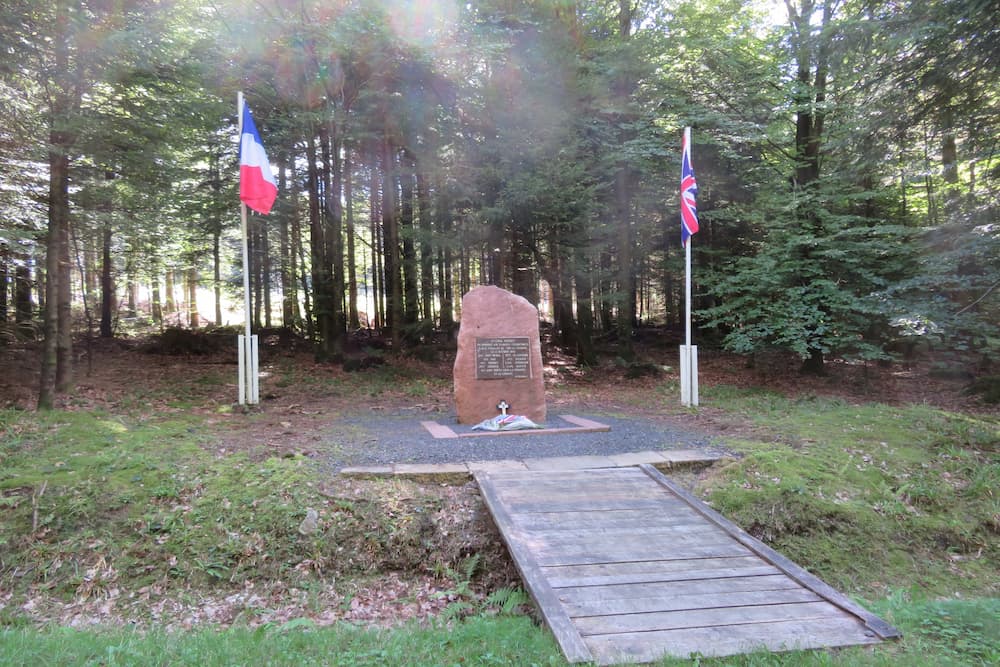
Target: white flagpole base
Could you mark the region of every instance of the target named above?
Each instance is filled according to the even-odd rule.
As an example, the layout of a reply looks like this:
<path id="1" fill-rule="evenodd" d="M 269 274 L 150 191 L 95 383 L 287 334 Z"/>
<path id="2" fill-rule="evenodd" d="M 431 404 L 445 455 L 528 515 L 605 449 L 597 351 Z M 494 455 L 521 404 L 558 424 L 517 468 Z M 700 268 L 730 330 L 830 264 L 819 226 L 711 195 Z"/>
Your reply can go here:
<path id="1" fill-rule="evenodd" d="M 697 346 L 691 345 L 680 345 L 680 368 L 681 404 L 688 407 L 699 405 L 698 370 L 698 361 Z"/>
<path id="2" fill-rule="evenodd" d="M 260 403 L 259 390 L 259 356 L 258 335 L 252 335 L 250 338 L 250 366 L 251 370 L 250 374 L 249 383 L 250 403 L 255 405 Z"/>
<path id="3" fill-rule="evenodd" d="M 240 405 L 249 404 L 253 405 L 259 403 L 259 347 L 257 334 L 248 337 L 244 335 L 238 335 L 238 380 L 239 384 L 238 397 Z"/>
<path id="4" fill-rule="evenodd" d="M 245 351 L 244 334 L 238 335 L 238 401 L 240 405 L 246 404 L 247 397 L 246 394 L 246 356 Z"/>

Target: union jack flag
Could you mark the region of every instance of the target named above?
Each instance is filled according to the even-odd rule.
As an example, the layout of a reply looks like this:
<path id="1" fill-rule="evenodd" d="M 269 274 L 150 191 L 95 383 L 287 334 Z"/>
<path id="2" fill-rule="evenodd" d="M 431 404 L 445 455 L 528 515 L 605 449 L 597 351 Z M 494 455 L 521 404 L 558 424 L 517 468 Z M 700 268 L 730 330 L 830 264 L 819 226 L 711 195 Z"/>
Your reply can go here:
<path id="1" fill-rule="evenodd" d="M 696 200 L 697 186 L 693 169 L 691 164 L 690 147 L 690 128 L 685 128 L 682 143 L 682 170 L 680 191 L 681 213 L 681 236 L 682 246 L 686 246 L 690 237 L 699 231 Z"/>

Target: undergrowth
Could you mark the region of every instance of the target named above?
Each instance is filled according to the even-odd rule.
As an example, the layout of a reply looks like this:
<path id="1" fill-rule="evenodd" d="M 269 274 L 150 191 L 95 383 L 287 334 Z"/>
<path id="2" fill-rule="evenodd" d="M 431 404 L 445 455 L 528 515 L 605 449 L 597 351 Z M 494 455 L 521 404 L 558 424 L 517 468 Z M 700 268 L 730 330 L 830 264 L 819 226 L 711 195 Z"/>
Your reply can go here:
<path id="1" fill-rule="evenodd" d="M 259 459 L 214 448 L 210 419 L 180 412 L 150 416 L 138 394 L 125 416 L 90 410 L 50 413 L 0 412 L 0 664 L 233 664 L 564 665 L 549 634 L 522 617 L 508 618 L 527 604 L 524 592 L 510 584 L 509 561 L 496 533 L 468 525 L 489 520 L 481 510 L 436 487 L 404 482 L 328 482 L 318 463 L 302 456 Z M 867 648 L 663 661 L 667 665 L 986 665 L 998 662 L 1000 490 L 1000 423 L 995 418 L 948 413 L 922 406 L 902 408 L 809 397 L 793 400 L 764 391 L 713 387 L 704 389 L 705 400 L 767 428 L 773 439 L 726 441 L 739 456 L 710 472 L 697 490 L 727 517 L 865 604 L 904 631 L 903 641 Z M 297 590 L 302 595 L 329 583 L 350 592 L 352 583 L 401 571 L 419 572 L 440 581 L 441 621 L 371 631 L 343 624 L 318 628 L 309 617 L 252 627 L 240 616 L 224 632 L 209 626 L 183 633 L 163 633 L 151 619 L 137 618 L 136 629 L 103 629 L 87 632 L 35 625 L 42 616 L 30 608 L 41 596 L 71 602 L 108 600 L 124 589 L 139 597 L 154 592 L 196 600 L 207 591 Z M 362 394 L 418 397 L 439 387 L 407 372 L 375 370 L 363 381 Z M 292 370 L 282 369 L 281 382 L 299 382 Z"/>
<path id="2" fill-rule="evenodd" d="M 403 481 L 323 483 L 317 463 L 305 457 L 272 458 L 255 462 L 242 453 L 219 454 L 203 444 L 212 440 L 194 420 L 181 417 L 132 422 L 95 412 L 31 413 L 0 411 L 0 508 L 0 587 L 20 602 L 41 594 L 67 600 L 99 599 L 113 589 L 168 590 L 223 586 L 236 590 L 259 583 L 322 580 L 387 571 L 413 572 L 439 576 L 445 584 L 465 559 L 480 552 L 492 563 L 504 560 L 502 547 L 488 531 L 464 528 L 486 518 L 461 504 L 463 496 Z M 512 574 L 502 566 L 485 568 L 477 584 L 503 584 Z M 16 605 L 0 606 L 0 620 L 10 620 Z M 309 509 L 315 510 L 316 524 L 307 530 L 303 523 Z"/>
<path id="3" fill-rule="evenodd" d="M 459 621 L 410 624 L 386 629 L 365 629 L 345 623 L 323 628 L 304 618 L 252 628 L 236 627 L 221 631 L 210 627 L 183 633 L 116 628 L 99 628 L 86 631 L 52 627 L 41 630 L 22 628 L 0 629 L 0 665 L 67 664 L 117 666 L 178 664 L 219 665 L 246 664 L 293 665 L 385 665 L 566 666 L 552 636 L 523 616 L 477 615 Z M 1000 600 L 912 600 L 899 590 L 871 606 L 903 631 L 905 639 L 872 647 L 778 653 L 762 651 L 724 658 L 692 657 L 659 661 L 661 667 L 852 667 L 865 666 L 960 667 L 996 665 L 1000 659 Z"/>
<path id="4" fill-rule="evenodd" d="M 949 413 L 922 406 L 896 408 L 878 404 L 852 405 L 839 400 L 808 398 L 793 401 L 768 392 L 712 388 L 710 396 L 781 436 L 773 441 L 731 441 L 726 444 L 742 455 L 707 480 L 702 491 L 718 510 L 795 561 L 802 562 L 836 586 L 868 595 L 881 595 L 902 581 L 922 595 L 996 595 L 1000 590 L 997 574 L 1000 569 L 1000 422 L 994 419 Z"/>
<path id="5" fill-rule="evenodd" d="M 158 631 L 112 630 L 85 632 L 62 628 L 55 628 L 40 632 L 21 630 L 0 630 L 0 663 L 11 666 L 49 664 L 99 665 L 106 667 L 145 665 L 199 665 L 203 667 L 238 665 L 321 665 L 331 667 L 465 665 L 488 667 L 566 665 L 549 633 L 539 631 L 527 617 L 477 617 L 456 623 L 411 624 L 395 629 L 366 629 L 343 623 L 329 627 L 316 627 L 306 619 L 252 629 L 237 628 L 219 632 L 209 628 L 190 633 L 172 634 Z"/>

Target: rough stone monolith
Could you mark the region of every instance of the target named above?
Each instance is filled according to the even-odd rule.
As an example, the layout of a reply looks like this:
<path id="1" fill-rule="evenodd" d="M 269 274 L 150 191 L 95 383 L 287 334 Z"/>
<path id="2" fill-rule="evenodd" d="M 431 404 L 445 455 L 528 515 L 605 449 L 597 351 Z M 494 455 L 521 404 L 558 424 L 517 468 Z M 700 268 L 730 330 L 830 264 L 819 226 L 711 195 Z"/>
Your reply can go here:
<path id="1" fill-rule="evenodd" d="M 458 422 L 462 424 L 475 424 L 502 413 L 497 407 L 503 400 L 508 406 L 506 413 L 526 416 L 540 425 L 546 418 L 546 409 L 539 329 L 538 309 L 524 298 L 494 286 L 480 286 L 463 296 L 457 353 L 453 371 L 455 400 Z"/>

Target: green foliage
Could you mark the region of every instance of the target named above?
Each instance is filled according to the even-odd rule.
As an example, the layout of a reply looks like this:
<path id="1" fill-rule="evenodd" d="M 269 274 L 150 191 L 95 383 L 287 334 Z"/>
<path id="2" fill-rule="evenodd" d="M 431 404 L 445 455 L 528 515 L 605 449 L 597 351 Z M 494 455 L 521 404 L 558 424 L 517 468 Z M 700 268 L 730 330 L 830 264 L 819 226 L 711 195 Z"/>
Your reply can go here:
<path id="1" fill-rule="evenodd" d="M 919 259 L 919 271 L 909 278 L 892 285 L 886 293 L 892 298 L 890 308 L 895 309 L 893 324 L 911 345 L 944 346 L 952 350 L 980 355 L 983 359 L 996 359 L 1000 353 L 1000 340 L 995 323 L 1000 315 L 1000 229 L 996 224 L 978 224 L 965 222 L 940 226 L 928 231 L 921 238 L 922 252 Z"/>
<path id="2" fill-rule="evenodd" d="M 437 570 L 456 571 L 456 585 L 471 597 L 471 579 L 480 555 L 468 556 L 469 544 L 453 543 L 437 525 L 442 500 L 433 493 L 413 485 L 383 484 L 376 497 L 333 499 L 318 492 L 316 463 L 304 457 L 253 459 L 242 453 L 219 456 L 199 446 L 205 439 L 195 421 L 182 417 L 134 420 L 97 413 L 35 414 L 8 410 L 0 412 L 0 540 L 3 572 L 20 572 L 12 592 L 24 597 L 39 587 L 63 597 L 91 597 L 125 579 L 138 587 L 155 583 L 238 586 L 261 578 L 302 580 L 378 569 L 431 573 Z M 307 536 L 297 530 L 310 506 L 318 511 L 318 531 Z"/>
<path id="3" fill-rule="evenodd" d="M 962 600 L 958 599 L 914 601 L 892 610 L 894 621 L 900 623 L 912 637 L 908 643 L 921 650 L 934 655 L 940 665 L 987 665 L 1000 663 L 1000 597 L 974 600 Z"/>
<path id="4" fill-rule="evenodd" d="M 720 304 L 701 312 L 710 327 L 719 327 L 725 332 L 724 343 L 727 349 L 746 355 L 774 348 L 792 351 L 805 360 L 814 355 L 834 354 L 863 359 L 887 358 L 886 346 L 892 339 L 884 289 L 908 273 L 907 230 L 852 213 L 851 197 L 841 189 L 843 185 L 828 180 L 814 195 L 797 196 L 791 206 L 780 207 L 777 201 L 760 213 L 768 220 L 767 233 L 755 255 L 734 259 L 709 277 L 710 289 Z"/>
<path id="5" fill-rule="evenodd" d="M 1000 376 L 993 375 L 977 378 L 967 389 L 967 394 L 981 396 L 983 401 L 990 404 L 996 404 L 1000 403 Z"/>
<path id="6" fill-rule="evenodd" d="M 298 619 L 276 626 L 264 626 L 256 630 L 237 628 L 224 631 L 204 630 L 180 633 L 150 632 L 116 629 L 87 632 L 65 629 L 35 630 L 0 629 L 0 662 L 9 665 L 68 664 L 134 665 L 197 664 L 205 666 L 243 664 L 352 666 L 411 665 L 472 665 L 479 666 L 566 665 L 552 637 L 524 617 L 476 617 L 446 625 L 437 623 L 426 626 L 411 624 L 391 629 L 366 629 L 344 624 L 327 627 L 315 627 Z"/>
<path id="7" fill-rule="evenodd" d="M 500 615 L 514 615 L 530 604 L 530 599 L 524 590 L 519 587 L 506 586 L 496 589 L 487 595 L 483 602 L 484 606 L 488 612 L 493 610 Z"/>
<path id="8" fill-rule="evenodd" d="M 1000 464 L 996 444 L 1000 439 L 1000 423 L 992 419 L 955 415 L 922 407 L 896 408 L 875 404 L 859 406 L 808 397 L 793 402 L 773 394 L 726 390 L 727 401 L 758 423 L 782 434 L 780 442 L 732 442 L 745 456 L 727 466 L 706 488 L 715 507 L 746 529 L 840 588 L 879 594 L 892 582 L 911 581 L 928 595 L 996 593 L 995 573 L 1000 567 L 998 500 L 990 489 L 1000 483 Z"/>

